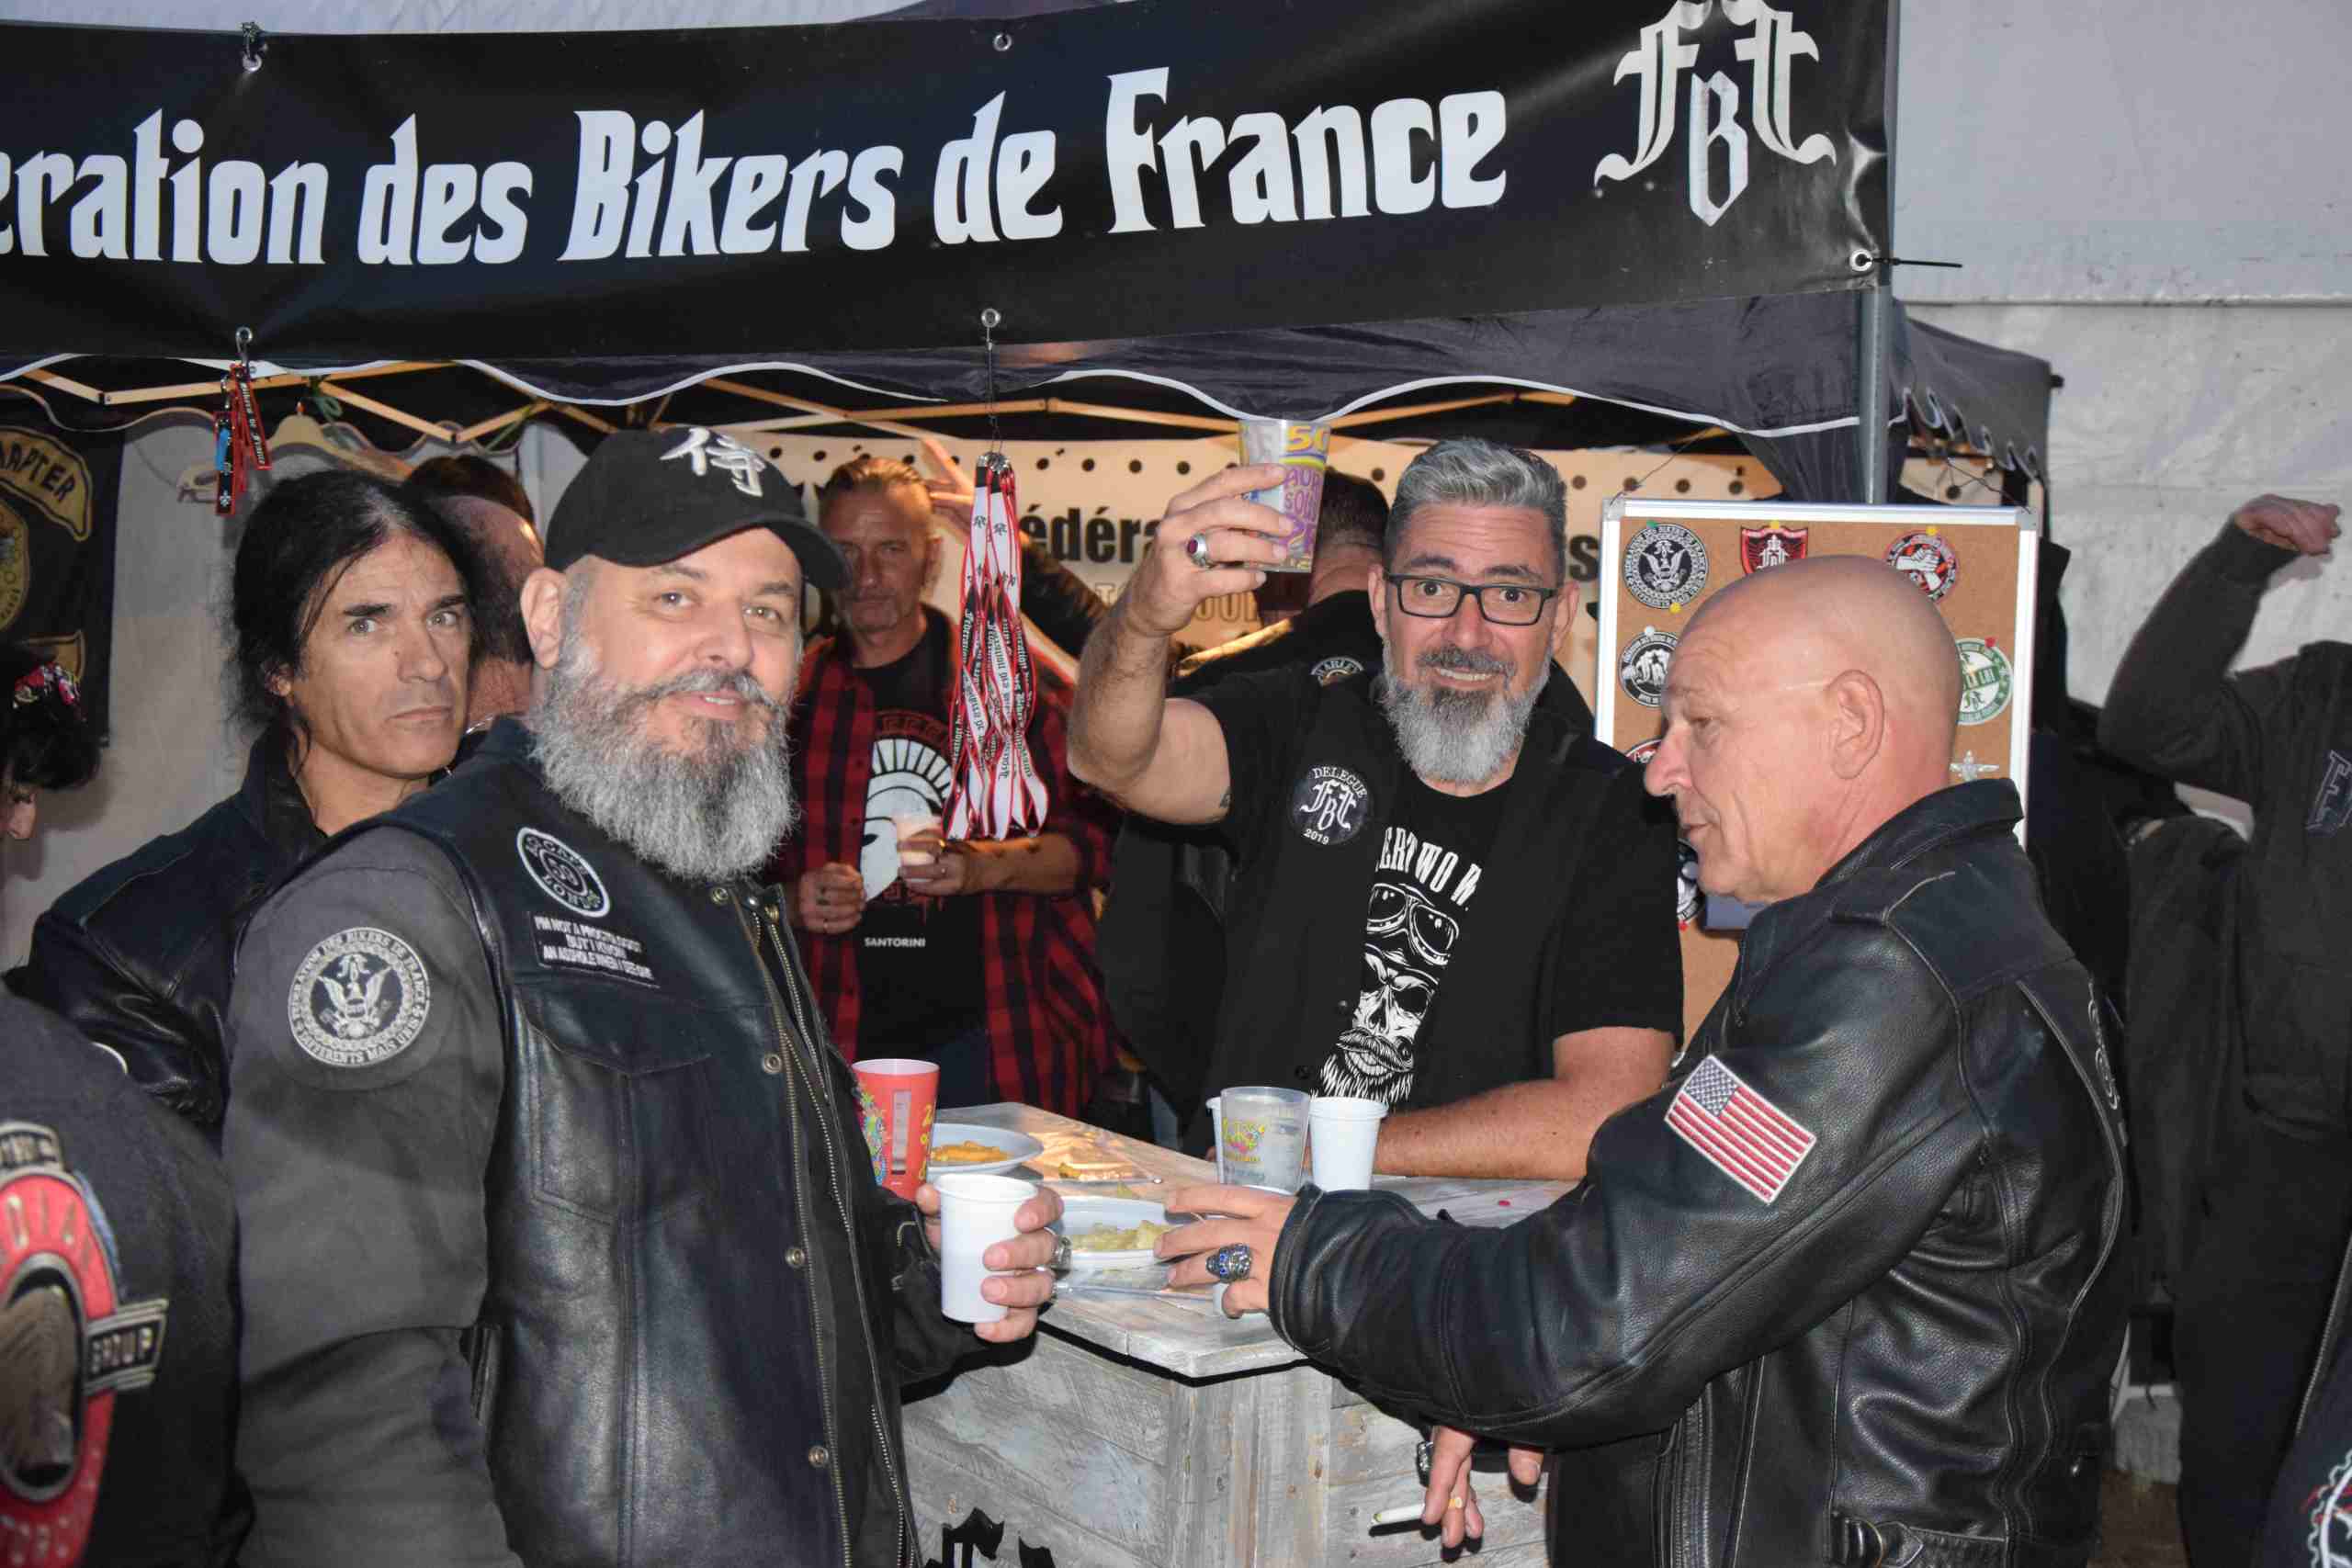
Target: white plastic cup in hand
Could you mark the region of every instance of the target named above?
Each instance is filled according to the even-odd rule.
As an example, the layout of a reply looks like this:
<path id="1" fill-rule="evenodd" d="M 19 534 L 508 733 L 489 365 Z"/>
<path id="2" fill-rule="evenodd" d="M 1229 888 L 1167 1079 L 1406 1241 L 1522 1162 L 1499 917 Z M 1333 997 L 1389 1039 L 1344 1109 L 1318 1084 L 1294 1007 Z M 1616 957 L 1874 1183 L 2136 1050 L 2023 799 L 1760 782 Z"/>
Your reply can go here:
<path id="1" fill-rule="evenodd" d="M 937 857 L 927 849 L 909 849 L 910 840 L 922 834 L 938 832 L 942 826 L 941 818 L 932 813 L 893 814 L 890 819 L 894 823 L 899 849 L 899 860 L 901 867 L 932 864 Z"/>
<path id="2" fill-rule="evenodd" d="M 1389 1110 L 1385 1103 L 1376 1100 L 1350 1097 L 1316 1097 L 1310 1102 L 1311 1159 L 1315 1184 L 1325 1190 L 1366 1190 L 1371 1184 L 1380 1125 Z"/>
<path id="3" fill-rule="evenodd" d="M 1306 1174 L 1308 1096 L 1302 1091 L 1268 1086 L 1228 1087 L 1220 1093 L 1219 1142 L 1226 1181 L 1232 1184 L 1258 1187 L 1286 1193 L 1297 1191 Z"/>
<path id="4" fill-rule="evenodd" d="M 1041 1190 L 1034 1182 L 993 1175 L 951 1174 L 939 1176 L 933 1183 L 941 1197 L 942 1311 L 948 1319 L 970 1323 L 999 1322 L 1007 1316 L 1007 1307 L 983 1298 L 980 1282 L 990 1275 L 980 1260 L 989 1247 L 1017 1236 L 1015 1216 L 1021 1205 Z"/>

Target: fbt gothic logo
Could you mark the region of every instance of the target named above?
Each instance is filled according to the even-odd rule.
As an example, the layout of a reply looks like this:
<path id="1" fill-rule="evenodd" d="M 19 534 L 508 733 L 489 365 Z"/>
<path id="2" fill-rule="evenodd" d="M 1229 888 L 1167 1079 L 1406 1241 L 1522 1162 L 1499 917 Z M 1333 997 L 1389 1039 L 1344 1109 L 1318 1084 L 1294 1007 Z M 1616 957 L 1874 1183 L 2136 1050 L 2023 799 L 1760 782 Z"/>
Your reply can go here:
<path id="1" fill-rule="evenodd" d="M 1689 207 L 1704 223 L 1713 226 L 1743 194 L 1748 184 L 1750 135 L 1738 120 L 1743 98 L 1739 85 L 1720 69 L 1701 80 L 1696 75 L 1700 47 L 1684 39 L 1702 27 L 1718 6 L 1726 22 L 1749 30 L 1734 43 L 1734 57 L 1749 68 L 1748 107 L 1758 137 L 1770 152 L 1802 165 L 1837 157 L 1829 137 L 1816 132 L 1798 141 L 1792 128 L 1792 67 L 1796 57 L 1821 58 L 1815 39 L 1793 27 L 1792 14 L 1762 0 L 1676 0 L 1659 21 L 1641 30 L 1640 46 L 1622 58 L 1614 80 L 1637 79 L 1641 89 L 1636 153 L 1631 160 L 1612 152 L 1596 165 L 1593 182 L 1628 180 L 1658 162 L 1675 140 L 1683 77 L 1691 75 L 1686 150 Z M 1724 148 L 1723 196 L 1715 199 L 1714 148 Z"/>

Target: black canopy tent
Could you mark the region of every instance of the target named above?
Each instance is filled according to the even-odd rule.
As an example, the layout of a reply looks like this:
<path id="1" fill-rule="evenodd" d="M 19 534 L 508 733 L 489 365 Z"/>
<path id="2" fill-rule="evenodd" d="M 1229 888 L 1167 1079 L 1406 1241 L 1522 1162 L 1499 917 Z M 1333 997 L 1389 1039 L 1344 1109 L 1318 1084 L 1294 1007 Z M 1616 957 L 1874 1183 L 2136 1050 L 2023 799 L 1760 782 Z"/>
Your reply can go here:
<path id="1" fill-rule="evenodd" d="M 1728 431 L 1802 500 L 1858 496 L 1864 431 L 1914 423 L 2039 478 L 2047 444 L 2048 367 L 1911 321 L 1885 297 L 1893 0 L 1597 0 L 1570 15 L 1547 0 L 1143 0 L 1010 22 L 950 19 L 673 33 L 276 38 L 245 66 L 245 42 L 210 34 L 0 25 L 0 40 L 45 63 L 1 109 L 0 378 L 88 393 L 75 423 L 122 418 L 113 395 L 165 380 L 126 356 L 222 355 L 249 326 L 259 372 L 331 372 L 398 353 L 468 366 L 575 420 L 744 423 L 776 412 L 761 392 L 855 412 L 1044 398 L 1235 413 L 1335 414 L 1517 389 L 1553 397 L 1532 413 L 1577 439 L 1560 396 Z M 471 429 L 513 393 L 442 376 L 430 413 Z M 1883 375 L 1854 346 L 1871 320 L 1884 321 Z M 993 384 L 978 319 L 1001 305 Z M 1278 33 L 1324 39 L 1317 51 L 1269 51 Z"/>

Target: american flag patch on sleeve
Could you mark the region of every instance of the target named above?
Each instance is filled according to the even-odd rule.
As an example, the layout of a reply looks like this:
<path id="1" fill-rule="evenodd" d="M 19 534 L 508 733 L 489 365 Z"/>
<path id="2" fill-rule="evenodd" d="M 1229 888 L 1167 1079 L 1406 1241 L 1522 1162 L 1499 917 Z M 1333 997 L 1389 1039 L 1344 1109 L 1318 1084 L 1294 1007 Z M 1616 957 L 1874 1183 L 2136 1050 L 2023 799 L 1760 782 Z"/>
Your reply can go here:
<path id="1" fill-rule="evenodd" d="M 1754 1090 L 1716 1058 L 1710 1055 L 1689 1075 L 1668 1108 L 1666 1119 L 1677 1135 L 1762 1202 L 1772 1203 L 1812 1150 L 1816 1137 Z"/>

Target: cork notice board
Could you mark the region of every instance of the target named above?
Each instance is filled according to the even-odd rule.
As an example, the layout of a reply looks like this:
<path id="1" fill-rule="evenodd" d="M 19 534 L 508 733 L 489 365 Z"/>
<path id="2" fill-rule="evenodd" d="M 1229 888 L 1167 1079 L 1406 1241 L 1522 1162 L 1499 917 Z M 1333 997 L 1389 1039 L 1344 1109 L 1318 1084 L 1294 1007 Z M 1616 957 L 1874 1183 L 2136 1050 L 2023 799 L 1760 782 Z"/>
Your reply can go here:
<path id="1" fill-rule="evenodd" d="M 1656 700 L 1679 635 L 1710 594 L 1744 576 L 1803 556 L 1855 555 L 1891 562 L 1929 590 L 1962 650 L 1963 705 L 1952 759 L 1953 779 L 2007 778 L 2024 793 L 2033 660 L 2032 632 L 2037 540 L 2031 513 L 2020 508 L 1818 505 L 1762 502 L 1651 502 L 1618 497 L 1604 507 L 1600 545 L 1598 726 L 1601 739 L 1641 760 L 1663 728 Z M 1728 981 L 1736 958 L 1737 932 L 1704 929 L 1727 910 L 1700 908 L 1687 860 L 1682 937 L 1686 1030 L 1695 1029 Z"/>

